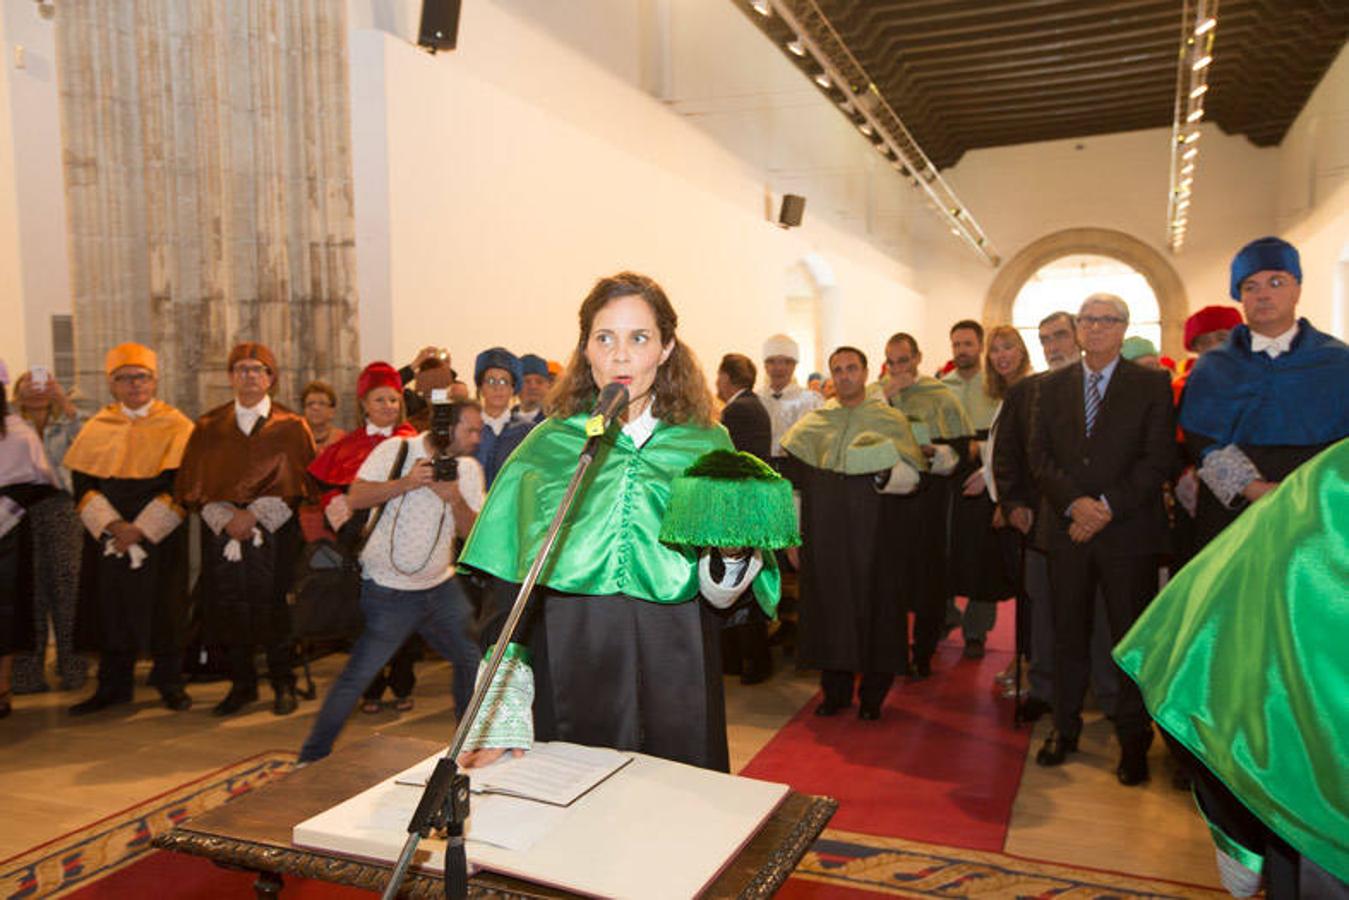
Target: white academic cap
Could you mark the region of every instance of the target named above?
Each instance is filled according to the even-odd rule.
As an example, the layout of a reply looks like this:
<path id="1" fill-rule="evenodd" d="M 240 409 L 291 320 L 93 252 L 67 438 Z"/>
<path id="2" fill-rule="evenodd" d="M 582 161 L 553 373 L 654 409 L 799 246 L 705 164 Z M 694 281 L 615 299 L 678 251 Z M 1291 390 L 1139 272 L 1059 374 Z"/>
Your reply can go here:
<path id="1" fill-rule="evenodd" d="M 763 347 L 763 358 L 766 359 L 777 356 L 787 357 L 795 361 L 799 361 L 800 353 L 798 344 L 790 337 L 784 334 L 776 334 L 766 340 Z"/>

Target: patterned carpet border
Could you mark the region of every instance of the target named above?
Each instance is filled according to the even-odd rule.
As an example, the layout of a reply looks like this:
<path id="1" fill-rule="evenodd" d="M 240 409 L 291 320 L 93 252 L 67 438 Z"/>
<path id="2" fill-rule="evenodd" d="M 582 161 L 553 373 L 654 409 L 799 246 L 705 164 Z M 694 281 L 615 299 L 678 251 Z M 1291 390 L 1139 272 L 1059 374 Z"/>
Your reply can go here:
<path id="1" fill-rule="evenodd" d="M 1021 898 L 1053 898 L 1057 900 L 1124 900 L 1128 898 L 1216 898 L 1228 896 L 1221 890 L 1020 858 L 1001 854 L 826 829 L 800 863 L 792 878 L 888 896 L 955 898 L 975 897 L 981 900 L 1017 900 Z"/>
<path id="2" fill-rule="evenodd" d="M 295 754 L 269 750 L 192 781 L 135 806 L 0 863 L 0 896 L 8 900 L 29 900 L 62 896 L 133 862 L 151 850 L 152 838 L 203 812 L 223 804 L 291 771 Z"/>

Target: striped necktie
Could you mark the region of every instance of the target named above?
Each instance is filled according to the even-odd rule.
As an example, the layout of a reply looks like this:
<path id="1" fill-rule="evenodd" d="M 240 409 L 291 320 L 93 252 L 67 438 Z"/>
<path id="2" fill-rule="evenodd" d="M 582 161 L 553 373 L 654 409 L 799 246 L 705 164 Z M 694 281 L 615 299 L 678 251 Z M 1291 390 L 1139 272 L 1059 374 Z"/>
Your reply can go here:
<path id="1" fill-rule="evenodd" d="M 1100 383 L 1103 377 L 1101 372 L 1089 372 L 1088 383 L 1085 400 L 1085 432 L 1088 438 L 1091 434 L 1102 403 L 1102 398 L 1100 390 Z"/>

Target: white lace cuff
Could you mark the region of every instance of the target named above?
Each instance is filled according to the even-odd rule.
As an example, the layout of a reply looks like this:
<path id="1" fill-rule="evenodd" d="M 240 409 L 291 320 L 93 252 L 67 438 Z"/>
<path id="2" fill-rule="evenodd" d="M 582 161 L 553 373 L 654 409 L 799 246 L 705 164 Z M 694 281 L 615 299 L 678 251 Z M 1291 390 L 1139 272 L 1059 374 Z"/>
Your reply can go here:
<path id="1" fill-rule="evenodd" d="M 151 544 L 158 544 L 167 537 L 182 523 L 184 516 L 182 509 L 172 502 L 168 495 L 164 494 L 157 497 L 144 507 L 137 516 L 134 522 Z"/>
<path id="2" fill-rule="evenodd" d="M 129 567 L 133 570 L 140 569 L 148 555 L 146 551 L 139 544 L 133 544 L 124 552 L 119 552 L 115 547 L 115 541 L 110 538 L 105 541 L 103 555 L 119 558 L 129 557 Z"/>
<path id="3" fill-rule="evenodd" d="M 1241 493 L 1248 484 L 1261 478 L 1261 473 L 1237 445 L 1231 444 L 1206 454 L 1198 470 L 1198 475 L 1222 504 L 1230 509 L 1238 506 L 1245 500 Z"/>
<path id="4" fill-rule="evenodd" d="M 205 504 L 201 510 L 202 521 L 218 536 L 238 511 L 238 507 L 230 503 L 222 501 L 218 501 Z"/>
<path id="5" fill-rule="evenodd" d="M 534 739 L 533 704 L 535 691 L 533 674 L 529 662 L 529 651 L 521 645 L 513 643 L 507 645 L 505 657 L 484 697 L 483 702 L 462 747 L 465 751 L 494 748 L 507 749 L 531 749 Z M 486 658 L 480 664 L 477 676 L 481 679 L 493 651 L 489 650 Z"/>
<path id="6" fill-rule="evenodd" d="M 723 558 L 725 569 L 722 579 L 718 582 L 712 578 L 710 568 L 711 556 L 714 551 L 703 552 L 698 569 L 701 593 L 714 608 L 726 609 L 733 605 L 762 569 L 763 563 L 761 552 L 756 549 L 751 556 L 736 560 Z"/>
<path id="7" fill-rule="evenodd" d="M 274 533 L 287 523 L 294 513 L 289 505 L 280 497 L 266 496 L 256 499 L 248 505 L 248 509 L 270 533 Z"/>
<path id="8" fill-rule="evenodd" d="M 917 488 L 919 484 L 919 473 L 917 469 L 905 460 L 901 460 L 892 467 L 888 474 L 878 476 L 876 488 L 881 494 L 904 495 L 912 494 Z"/>
<path id="9" fill-rule="evenodd" d="M 328 503 L 324 510 L 325 519 L 334 531 L 338 531 L 352 518 L 352 512 L 346 495 L 340 493 Z"/>
<path id="10" fill-rule="evenodd" d="M 98 539 L 105 533 L 109 525 L 122 519 L 121 517 L 105 496 L 96 491 L 91 491 L 85 495 L 78 509 L 81 522 L 93 538 Z"/>
<path id="11" fill-rule="evenodd" d="M 959 457 L 953 447 L 943 444 L 938 444 L 934 455 L 930 460 L 930 470 L 932 474 L 943 476 L 951 474 L 959 463 Z"/>

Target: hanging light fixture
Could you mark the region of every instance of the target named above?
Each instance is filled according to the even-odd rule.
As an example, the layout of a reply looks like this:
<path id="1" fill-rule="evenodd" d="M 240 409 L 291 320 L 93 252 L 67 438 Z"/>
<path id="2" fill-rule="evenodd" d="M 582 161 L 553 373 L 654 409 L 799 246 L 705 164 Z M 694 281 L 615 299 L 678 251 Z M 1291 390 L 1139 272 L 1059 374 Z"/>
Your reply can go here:
<path id="1" fill-rule="evenodd" d="M 753 0 L 747 5 L 763 18 L 757 24 L 785 50 L 831 101 L 835 103 L 883 157 L 892 161 L 899 174 L 924 192 L 926 201 L 949 229 L 990 265 L 996 267 L 1001 260 L 980 227 L 861 66 L 818 6 L 817 0 Z M 778 18 L 766 22 L 775 12 Z"/>
<path id="2" fill-rule="evenodd" d="M 1185 0 L 1182 11 L 1181 38 L 1177 62 L 1177 77 L 1171 148 L 1167 220 L 1167 244 L 1172 253 L 1179 252 L 1185 241 L 1193 190 L 1194 177 L 1199 150 L 1197 144 L 1201 136 L 1200 126 L 1205 114 L 1205 102 L 1209 88 L 1208 77 L 1214 60 L 1213 49 L 1217 23 L 1218 0 Z"/>

